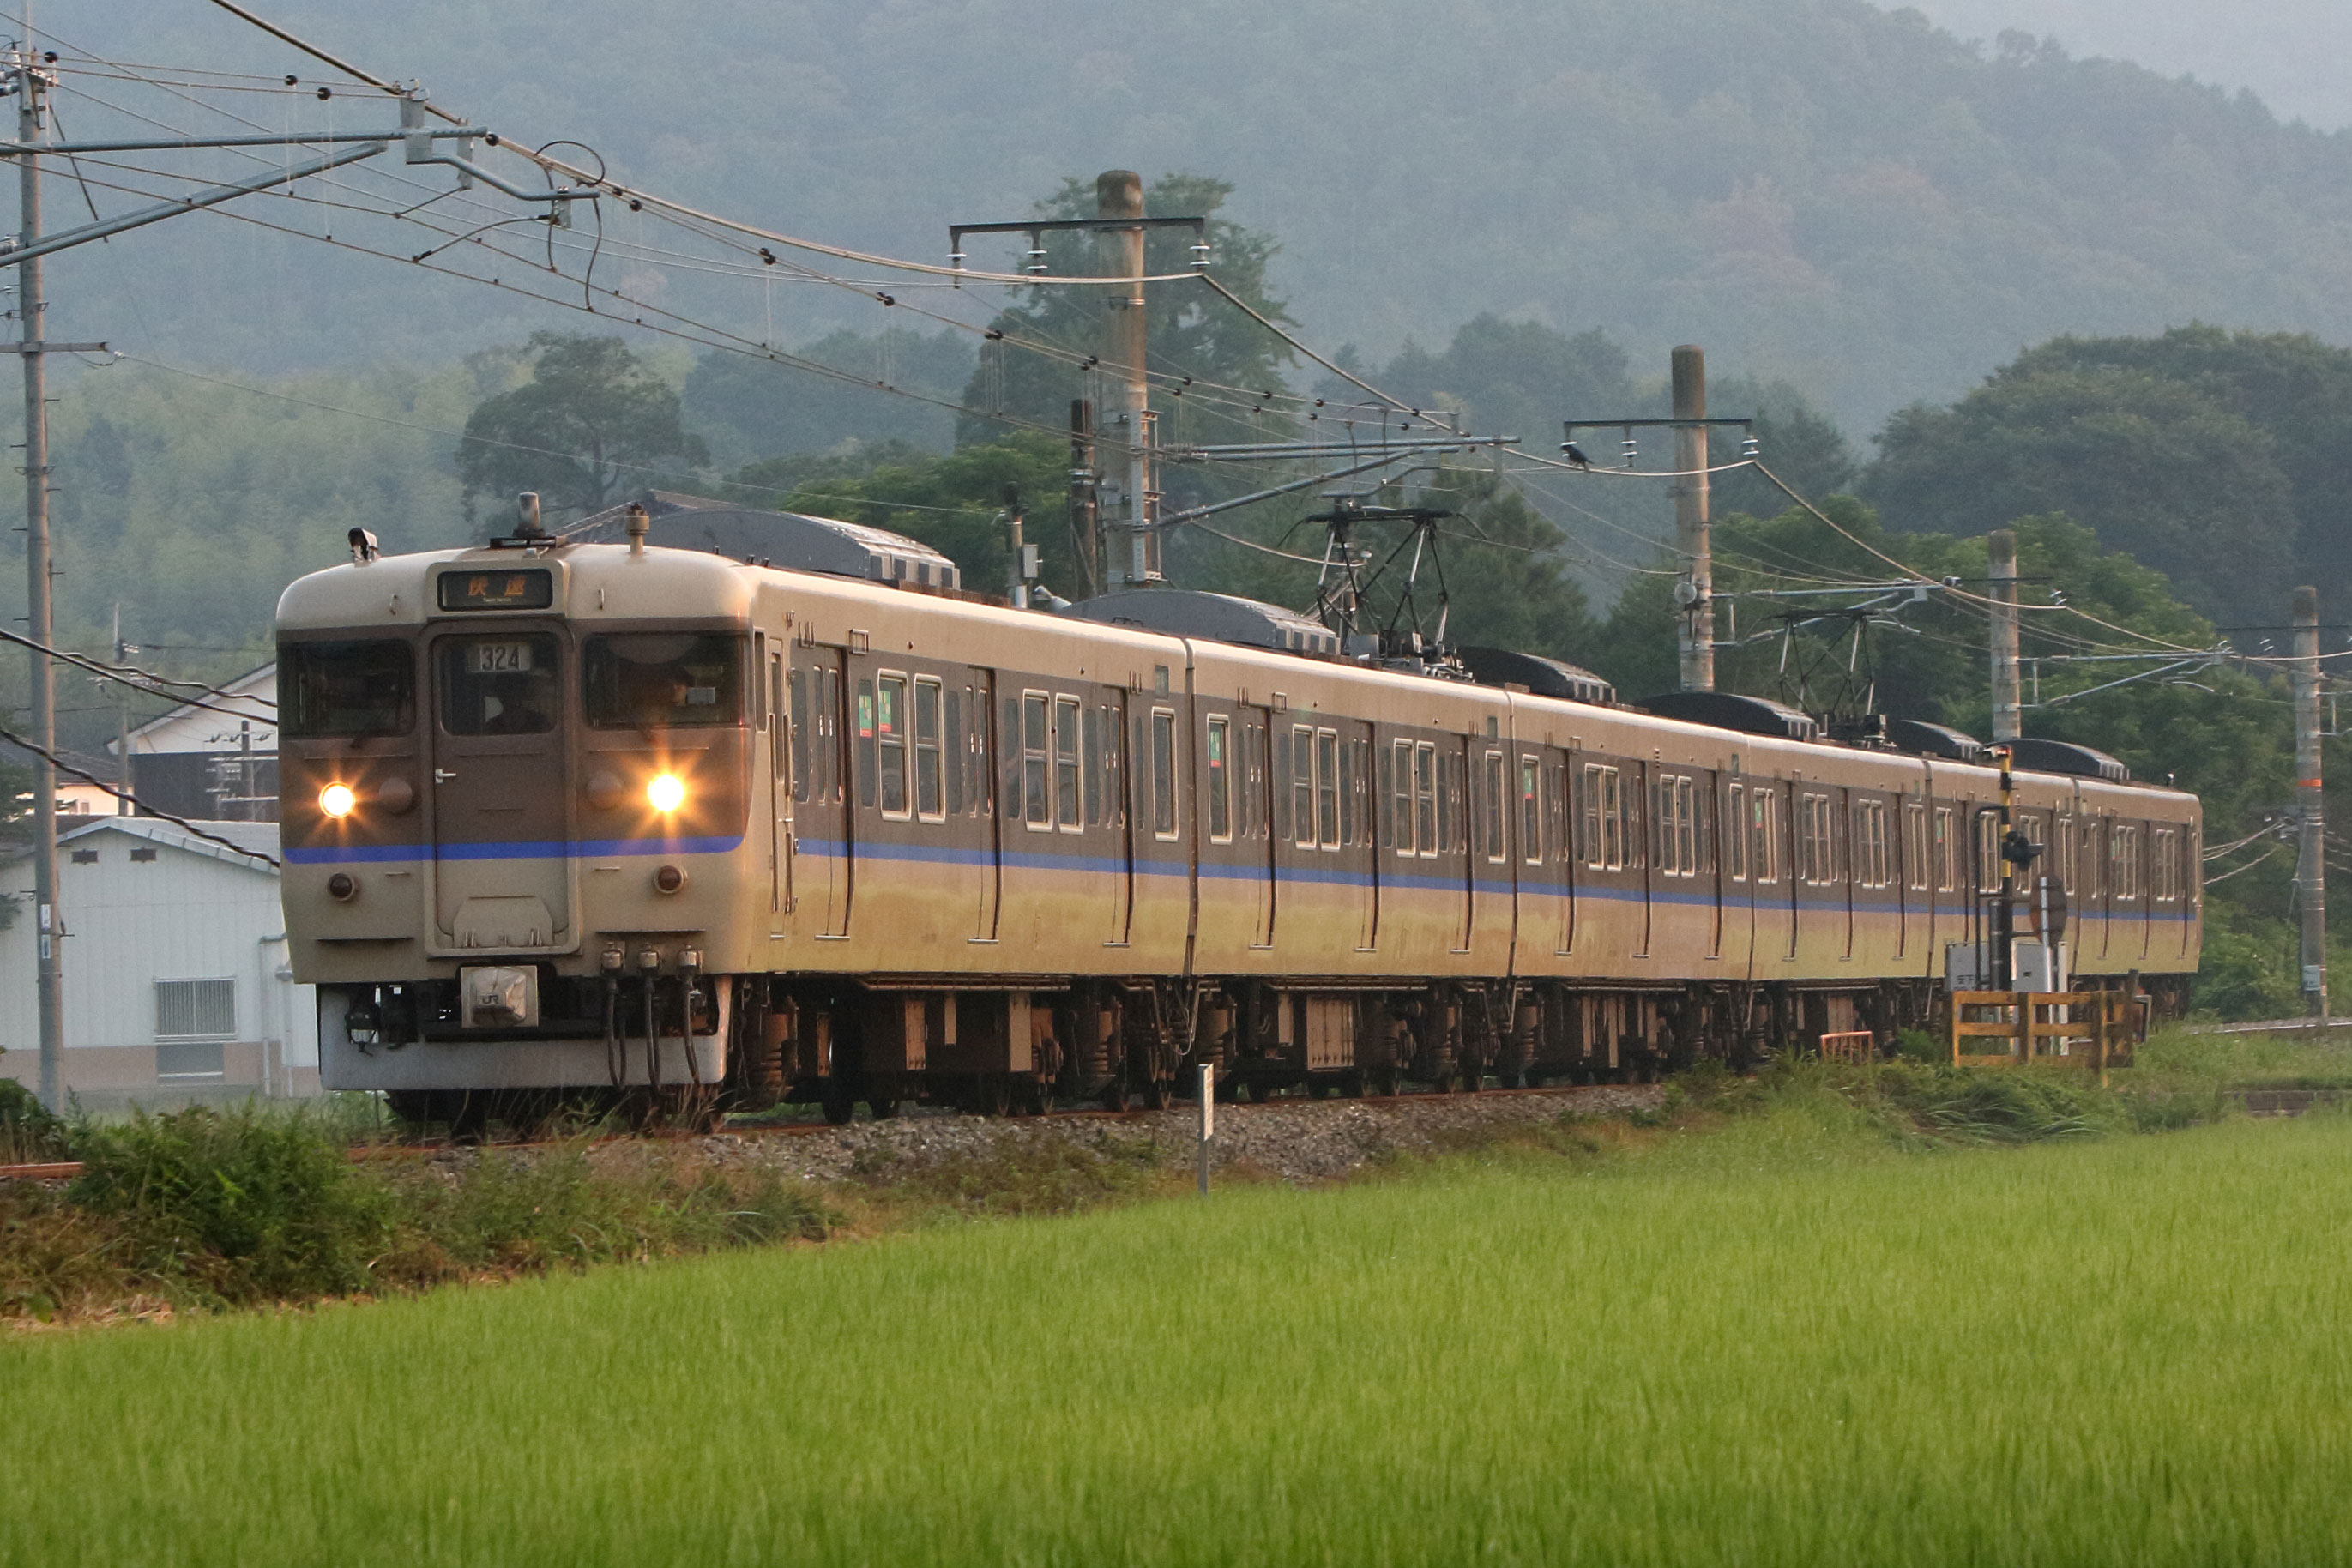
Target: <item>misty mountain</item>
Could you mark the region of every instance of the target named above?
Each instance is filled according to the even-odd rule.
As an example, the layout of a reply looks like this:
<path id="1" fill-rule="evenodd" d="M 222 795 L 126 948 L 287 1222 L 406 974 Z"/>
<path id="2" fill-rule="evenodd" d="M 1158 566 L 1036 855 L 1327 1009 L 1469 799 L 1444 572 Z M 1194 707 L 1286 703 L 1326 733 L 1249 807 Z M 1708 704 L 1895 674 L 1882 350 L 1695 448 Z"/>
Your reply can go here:
<path id="1" fill-rule="evenodd" d="M 1704 342 L 1718 372 L 1791 383 L 1855 433 L 1912 400 L 1952 398 L 2024 344 L 2062 333 L 2141 333 L 2195 320 L 2352 340 L 2352 137 L 2283 124 L 2256 100 L 2015 39 L 1985 48 L 1858 0 L 1486 0 L 1383 5 L 906 0 L 886 6 L 826 0 L 763 7 L 682 0 L 653 11 L 608 0 L 359 7 L 283 0 L 276 18 L 384 76 L 422 78 L 440 101 L 523 141 L 575 137 L 622 175 L 784 231 L 915 258 L 941 258 L 949 222 L 1018 218 L 1067 178 L 1118 165 L 1232 181 L 1227 216 L 1281 241 L 1269 280 L 1309 336 L 1385 362 L 1412 340 L 1438 344 L 1479 313 L 1613 337 L 1647 378 L 1673 342 Z M 104 338 L 168 360 L 278 370 L 442 360 L 579 317 L 207 214 L 53 262 L 56 332 Z M 122 0 L 59 16 L 74 49 L 317 80 L 323 68 L 193 0 Z M 872 292 L 806 281 L 752 288 L 682 268 L 651 268 L 646 288 L 751 341 L 804 344 L 838 330 L 879 331 Z M 347 91 L 324 107 L 298 94 L 256 100 L 253 123 L 389 124 L 389 106 Z M 103 105 L 128 89 L 68 70 L 61 128 L 84 137 L 117 128 Z M 264 195 L 244 210 L 344 243 L 349 216 Z M 613 234 L 642 232 L 643 217 L 613 210 Z M 132 199 L 99 185 L 89 197 L 109 212 Z M 999 298 L 944 302 L 982 317 Z M 1013 238 L 982 262 L 1015 261 Z"/>

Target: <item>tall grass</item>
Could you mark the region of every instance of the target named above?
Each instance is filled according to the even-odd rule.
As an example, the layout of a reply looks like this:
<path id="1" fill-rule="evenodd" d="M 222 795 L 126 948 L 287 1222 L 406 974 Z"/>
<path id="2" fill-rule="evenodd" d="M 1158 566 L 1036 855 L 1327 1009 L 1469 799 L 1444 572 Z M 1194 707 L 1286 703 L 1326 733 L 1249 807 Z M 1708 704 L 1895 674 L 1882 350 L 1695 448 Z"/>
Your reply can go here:
<path id="1" fill-rule="evenodd" d="M 844 1249 L 746 1253 L 308 1314 L 219 1318 L 163 1331 L 0 1340 L 11 1441 L 0 1475 L 0 1562 L 195 1563 L 2305 1563 L 2352 1558 L 2352 1315 L 2340 1259 L 2352 1223 L 2352 1121 L 2332 1117 L 1918 1159 L 1903 1153 L 1870 1109 L 1841 1098 L 1781 1100 L 1709 1132 L 1664 1131 L 1622 1159 L 1501 1150 L 1335 1193 L 1250 1189 L 1063 1219 L 955 1226 Z"/>

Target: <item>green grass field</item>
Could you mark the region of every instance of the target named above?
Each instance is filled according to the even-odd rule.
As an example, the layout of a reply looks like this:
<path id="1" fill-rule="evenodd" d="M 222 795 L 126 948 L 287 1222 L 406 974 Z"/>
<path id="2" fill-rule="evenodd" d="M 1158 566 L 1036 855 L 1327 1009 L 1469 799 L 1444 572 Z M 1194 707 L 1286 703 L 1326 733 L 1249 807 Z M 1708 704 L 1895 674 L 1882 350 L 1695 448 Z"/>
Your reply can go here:
<path id="1" fill-rule="evenodd" d="M 2352 1117 L 2222 1127 L 2001 1152 L 1904 1153 L 1824 1097 L 1611 1155 L 1491 1151 L 1329 1193 L 1243 1189 L 1066 1219 L 957 1225 L 861 1244 L 732 1255 L 320 1310 L 0 1338 L 0 1560 L 12 1563 L 2304 1563 L 2352 1561 Z"/>

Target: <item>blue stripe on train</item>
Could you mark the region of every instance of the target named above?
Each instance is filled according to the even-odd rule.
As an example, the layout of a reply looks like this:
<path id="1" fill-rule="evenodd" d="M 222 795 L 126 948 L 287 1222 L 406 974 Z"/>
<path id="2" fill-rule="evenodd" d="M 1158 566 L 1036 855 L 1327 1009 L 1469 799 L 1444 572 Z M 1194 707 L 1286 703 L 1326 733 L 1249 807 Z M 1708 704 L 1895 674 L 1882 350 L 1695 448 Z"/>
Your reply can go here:
<path id="1" fill-rule="evenodd" d="M 284 856 L 290 864 L 393 863 L 427 859 L 478 860 L 731 853 L 745 842 L 739 837 L 512 842 L 442 846 L 322 847 L 289 848 Z M 867 841 L 856 848 L 859 859 L 918 864 L 982 865 L 991 862 L 991 852 L 947 846 Z M 1081 854 L 1007 849 L 1003 858 L 1006 868 L 1115 874 L 1127 868 L 1124 858 Z M 1370 879 L 1338 867 L 1284 867 L 1275 868 L 1275 884 L 1368 887 Z M 1383 871 L 1379 885 L 1415 891 L 1459 892 L 1465 885 L 1457 877 Z M 1705 907 L 1717 902 L 1711 890 L 1696 886 L 1656 885 L 1645 894 L 1652 904 Z M 1639 903 L 1645 898 L 1643 888 L 1580 883 L 1571 890 L 1579 900 Z M 1263 880 L 1265 867 L 1204 863 L 1200 868 L 1202 879 L 1227 881 Z M 1138 858 L 1133 868 L 1140 875 L 1182 877 L 1191 869 L 1185 861 Z M 803 838 L 796 841 L 798 852 L 815 857 L 840 857 L 847 846 L 840 839 Z M 1516 889 L 1511 881 L 1480 878 L 1472 886 L 1476 893 L 1506 898 Z M 2108 919 L 2177 921 L 2192 918 L 2185 911 L 2127 912 Z M 1782 898 L 1752 906 L 1758 919 L 1768 921 L 1786 915 L 1791 906 Z M 1797 911 L 1817 917 L 1837 913 L 1843 900 L 1801 902 Z M 1899 912 L 1893 904 L 1856 906 L 1856 918 L 1885 918 Z M 1526 884 L 1517 889 L 1531 897 L 1559 896 L 1570 890 L 1549 884 Z M 1941 904 L 1938 912 L 1958 916 L 1965 903 Z M 1731 913 L 1750 907 L 1735 897 L 1723 905 Z"/>

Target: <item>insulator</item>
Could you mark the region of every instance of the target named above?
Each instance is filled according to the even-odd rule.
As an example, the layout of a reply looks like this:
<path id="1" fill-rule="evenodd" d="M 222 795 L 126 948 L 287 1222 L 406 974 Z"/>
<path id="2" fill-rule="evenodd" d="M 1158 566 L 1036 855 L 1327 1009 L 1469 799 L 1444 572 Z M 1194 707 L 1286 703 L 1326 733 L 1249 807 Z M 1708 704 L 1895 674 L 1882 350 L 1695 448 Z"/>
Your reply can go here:
<path id="1" fill-rule="evenodd" d="M 1741 455 L 1744 459 L 1755 459 L 1760 456 L 1760 445 L 1759 439 L 1751 434 L 1743 438 Z"/>

